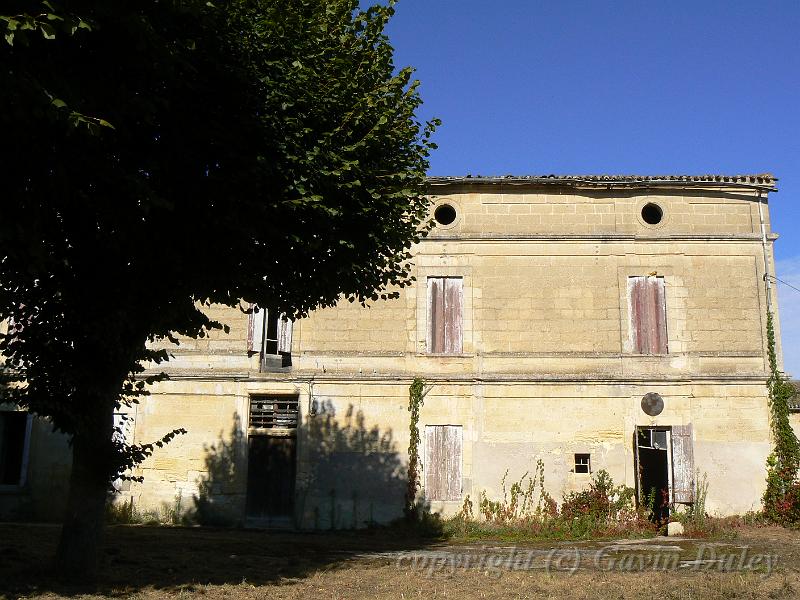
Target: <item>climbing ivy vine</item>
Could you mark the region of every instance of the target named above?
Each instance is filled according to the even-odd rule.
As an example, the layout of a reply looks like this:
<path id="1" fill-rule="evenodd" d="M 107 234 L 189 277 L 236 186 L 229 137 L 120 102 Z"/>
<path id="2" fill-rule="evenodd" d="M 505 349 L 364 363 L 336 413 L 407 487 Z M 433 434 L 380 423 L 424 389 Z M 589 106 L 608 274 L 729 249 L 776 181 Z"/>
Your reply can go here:
<path id="1" fill-rule="evenodd" d="M 407 518 L 416 519 L 418 515 L 417 493 L 420 487 L 420 473 L 419 450 L 420 435 L 418 426 L 421 408 L 424 400 L 424 380 L 420 378 L 415 378 L 409 388 L 409 402 L 408 409 L 410 413 L 410 423 L 409 427 L 410 437 L 408 452 L 407 486 L 404 511 Z"/>
<path id="2" fill-rule="evenodd" d="M 763 497 L 764 514 L 767 519 L 781 523 L 797 522 L 800 518 L 800 482 L 798 482 L 798 469 L 800 465 L 800 444 L 789 422 L 789 401 L 795 394 L 795 388 L 778 369 L 775 342 L 774 327 L 772 314 L 768 310 L 767 321 L 768 355 L 770 374 L 767 383 L 770 413 L 770 424 L 775 448 L 767 459 L 767 487 Z"/>

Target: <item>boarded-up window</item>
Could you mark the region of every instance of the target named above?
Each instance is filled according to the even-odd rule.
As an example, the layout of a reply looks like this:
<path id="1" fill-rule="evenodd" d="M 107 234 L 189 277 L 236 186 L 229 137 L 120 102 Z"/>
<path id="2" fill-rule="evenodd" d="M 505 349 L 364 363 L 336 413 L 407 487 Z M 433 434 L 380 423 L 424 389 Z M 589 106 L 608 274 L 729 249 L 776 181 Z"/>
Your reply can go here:
<path id="1" fill-rule="evenodd" d="M 425 447 L 425 461 L 423 465 L 425 476 L 425 495 L 428 500 L 437 501 L 457 501 L 461 500 L 462 482 L 462 427 L 449 425 L 426 426 Z"/>
<path id="2" fill-rule="evenodd" d="M 299 411 L 299 396 L 265 396 L 259 395 L 250 397 L 250 420 L 249 425 L 250 429 L 294 429 L 298 427 Z"/>
<path id="3" fill-rule="evenodd" d="M 632 343 L 633 352 L 640 354 L 666 354 L 668 350 L 666 320 L 665 287 L 663 277 L 649 276 L 637 276 L 628 278 Z"/>
<path id="4" fill-rule="evenodd" d="M 427 349 L 429 353 L 444 354 L 461 354 L 463 345 L 463 278 L 449 277 L 428 277 L 428 287 L 427 311 L 428 321 Z"/>
<path id="5" fill-rule="evenodd" d="M 677 503 L 693 503 L 695 497 L 694 493 L 695 489 L 692 424 L 672 426 L 672 456 L 673 478 L 673 501 Z"/>

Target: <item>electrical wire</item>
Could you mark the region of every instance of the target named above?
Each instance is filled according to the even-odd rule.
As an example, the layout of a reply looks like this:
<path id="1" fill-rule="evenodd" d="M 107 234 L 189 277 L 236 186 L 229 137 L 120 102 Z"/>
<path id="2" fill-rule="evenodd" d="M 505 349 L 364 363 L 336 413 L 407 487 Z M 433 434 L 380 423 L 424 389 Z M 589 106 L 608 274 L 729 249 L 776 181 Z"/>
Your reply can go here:
<path id="1" fill-rule="evenodd" d="M 777 277 L 772 275 L 766 275 L 765 278 L 768 277 L 768 278 L 776 281 L 777 282 L 781 283 L 798 292 L 800 292 L 800 288 L 794 286 L 794 285 L 787 283 L 789 282 L 784 281 Z"/>

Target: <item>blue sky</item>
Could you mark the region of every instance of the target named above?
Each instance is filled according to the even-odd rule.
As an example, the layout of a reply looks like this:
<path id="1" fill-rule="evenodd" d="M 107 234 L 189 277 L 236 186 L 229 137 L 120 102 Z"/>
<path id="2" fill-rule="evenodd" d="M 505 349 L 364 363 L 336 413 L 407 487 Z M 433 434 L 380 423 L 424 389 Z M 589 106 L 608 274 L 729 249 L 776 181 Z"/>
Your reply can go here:
<path id="1" fill-rule="evenodd" d="M 641 174 L 772 173 L 779 178 L 779 192 L 769 199 L 774 231 L 782 236 L 776 243 L 777 275 L 800 288 L 800 173 L 800 1 L 629 1 L 507 0 L 502 3 L 471 0 L 401 0 L 388 30 L 399 66 L 414 65 L 424 101 L 421 118 L 440 117 L 444 123 L 435 137 L 440 149 L 431 157 L 431 175 L 492 174 Z M 779 298 L 786 369 L 800 377 L 800 293 L 779 285 Z"/>

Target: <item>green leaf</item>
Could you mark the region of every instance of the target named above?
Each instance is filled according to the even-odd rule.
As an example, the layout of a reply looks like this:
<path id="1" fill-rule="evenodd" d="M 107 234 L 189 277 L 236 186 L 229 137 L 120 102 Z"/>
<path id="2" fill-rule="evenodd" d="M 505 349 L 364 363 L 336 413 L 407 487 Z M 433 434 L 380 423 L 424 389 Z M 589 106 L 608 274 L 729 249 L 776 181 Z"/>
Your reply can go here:
<path id="1" fill-rule="evenodd" d="M 56 32 L 54 28 L 49 24 L 45 23 L 41 23 L 40 26 L 43 35 L 45 39 L 52 40 L 56 38 Z"/>
<path id="2" fill-rule="evenodd" d="M 51 104 L 57 108 L 63 108 L 67 106 L 65 102 L 62 100 L 58 98 L 54 98 L 51 103 Z"/>

